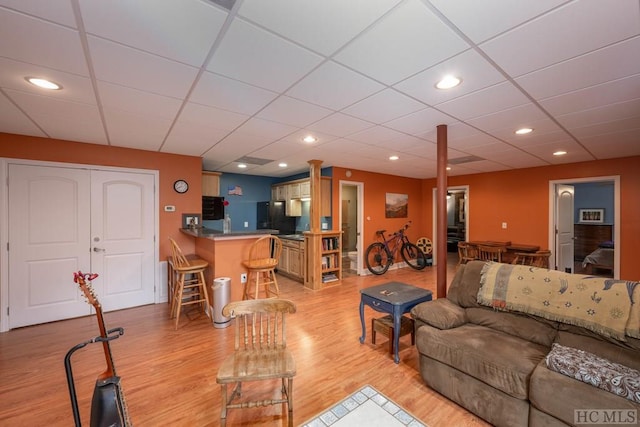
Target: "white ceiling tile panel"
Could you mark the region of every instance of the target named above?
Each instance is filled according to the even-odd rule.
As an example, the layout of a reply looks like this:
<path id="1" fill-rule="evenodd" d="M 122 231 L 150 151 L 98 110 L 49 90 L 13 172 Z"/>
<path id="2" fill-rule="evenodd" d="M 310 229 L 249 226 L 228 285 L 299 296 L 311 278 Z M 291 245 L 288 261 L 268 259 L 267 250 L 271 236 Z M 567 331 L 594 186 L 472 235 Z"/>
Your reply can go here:
<path id="1" fill-rule="evenodd" d="M 522 76 L 516 79 L 517 83 L 521 85 L 526 91 L 537 98 L 542 99 L 567 93 L 631 75 L 640 73 L 640 55 L 630 55 L 629 52 L 640 52 L 640 35 L 633 38 L 560 63 Z M 604 63 L 616 64 L 610 67 L 602 67 Z"/>
<path id="2" fill-rule="evenodd" d="M 578 128 L 571 129 L 572 134 L 576 136 L 580 139 L 585 139 L 591 136 L 607 135 L 608 134 L 620 132 L 625 130 L 634 131 L 636 132 L 636 141 L 640 141 L 640 115 L 626 118 L 605 122 L 600 122 L 591 124 Z"/>
<path id="3" fill-rule="evenodd" d="M 392 89 L 385 89 L 341 111 L 361 119 L 378 123 L 383 123 L 423 109 L 425 105 L 406 96 Z"/>
<path id="4" fill-rule="evenodd" d="M 491 133 L 496 130 L 507 129 L 512 133 L 523 127 L 531 127 L 535 129 L 534 123 L 547 119 L 547 116 L 538 108 L 532 104 L 527 104 L 515 107 L 505 110 L 471 119 L 465 122 L 484 131 Z"/>
<path id="5" fill-rule="evenodd" d="M 222 139 L 230 133 L 228 131 L 202 125 L 194 126 L 192 122 L 182 121 L 175 123 L 166 139 L 161 151 L 164 152 L 195 156 L 200 156 Z"/>
<path id="6" fill-rule="evenodd" d="M 249 115 L 254 114 L 263 108 L 277 97 L 277 93 L 253 86 L 222 76 L 214 74 L 209 72 L 205 72 L 198 81 L 190 97 L 190 101 L 201 104 Z"/>
<path id="7" fill-rule="evenodd" d="M 409 0 L 404 2 L 336 55 L 335 60 L 387 84 L 392 85 L 445 59 L 453 56 L 469 47 L 463 40 L 437 18 L 418 0 Z"/>
<path id="8" fill-rule="evenodd" d="M 361 100 L 366 97 L 384 89 L 385 86 L 346 68 L 332 61 L 328 61 L 319 67 L 289 90 L 286 95 L 335 110 L 339 110 Z M 332 90 L 326 90 L 327 86 Z"/>
<path id="9" fill-rule="evenodd" d="M 595 0 L 584 0 L 571 2 L 498 37 L 482 44 L 481 48 L 490 56 L 507 72 L 513 76 L 519 76 L 586 53 L 640 34 L 639 8 L 640 4 L 637 0 L 618 0 L 612 8 L 612 3 Z"/>
<path id="10" fill-rule="evenodd" d="M 397 4 L 400 0 L 325 0 L 321 1 L 311 0 L 299 0 L 293 2 L 289 0 L 245 0 L 240 7 L 239 14 L 265 27 L 324 55 L 330 55 Z"/>
<path id="11" fill-rule="evenodd" d="M 374 124 L 363 120 L 340 113 L 335 113 L 306 127 L 311 131 L 316 131 L 334 135 L 340 137 L 348 136 L 349 135 L 374 126 Z"/>
<path id="12" fill-rule="evenodd" d="M 529 103 L 530 101 L 525 95 L 510 82 L 504 82 L 438 105 L 435 107 L 446 113 L 463 120 L 471 119 L 489 113 L 505 110 Z"/>
<path id="13" fill-rule="evenodd" d="M 429 105 L 436 105 L 492 85 L 504 81 L 505 77 L 480 55 L 473 50 L 467 50 L 456 56 L 419 73 L 395 85 L 395 88 Z M 439 90 L 434 87 L 446 75 L 452 75 L 462 79 L 462 83 L 456 87 L 448 90 Z"/>
<path id="14" fill-rule="evenodd" d="M 281 96 L 274 101 L 258 113 L 257 117 L 268 120 L 299 127 L 304 127 L 321 119 L 330 115 L 332 111 L 322 107 L 285 96 Z"/>
<path id="15" fill-rule="evenodd" d="M 557 117 L 561 124 L 565 126 L 569 130 L 592 125 L 599 123 L 604 123 L 631 118 L 639 121 L 638 127 L 640 128 L 640 98 L 625 102 L 618 103 L 583 111 L 572 113 Z"/>
<path id="16" fill-rule="evenodd" d="M 201 126 L 223 130 L 228 132 L 234 130 L 249 119 L 249 116 L 225 110 L 193 103 L 187 103 L 181 113 L 179 117 L 178 121 L 188 124 L 195 127 Z"/>
<path id="17" fill-rule="evenodd" d="M 130 112 L 114 108 L 104 108 L 104 114 L 110 141 L 114 144 L 120 146 L 145 150 L 155 151 L 159 150 L 162 142 L 166 136 L 171 126 L 171 120 L 159 118 L 154 116 L 139 113 L 135 114 Z"/>
<path id="18" fill-rule="evenodd" d="M 89 36 L 88 40 L 92 53 L 92 59 L 97 79 L 112 83 L 162 95 L 178 98 L 182 98 L 186 96 L 199 70 L 189 66 L 111 42 L 104 39 Z"/>
<path id="19" fill-rule="evenodd" d="M 0 93 L 0 127 L 4 132 L 30 136 L 47 137 L 31 120 L 12 103 L 9 100 L 4 94 Z"/>
<path id="20" fill-rule="evenodd" d="M 400 137 L 403 135 L 402 133 L 386 127 L 382 126 L 375 126 L 356 133 L 349 136 L 347 139 L 354 141 L 370 144 L 377 144 L 387 142 Z"/>
<path id="21" fill-rule="evenodd" d="M 87 33 L 110 40 L 170 59 L 197 67 L 201 67 L 228 14 L 206 2 L 159 1 L 155 0 L 113 1 L 79 0 L 83 19 Z"/>
<path id="22" fill-rule="evenodd" d="M 323 58 L 282 38 L 265 31 L 241 20 L 235 19 L 230 27 L 207 67 L 208 70 L 273 91 L 284 91 L 322 62 Z"/>
<path id="23" fill-rule="evenodd" d="M 78 31 L 5 9 L 0 8 L 0 56 L 80 75 L 88 76 L 88 70 L 84 56 Z"/>
<path id="24" fill-rule="evenodd" d="M 298 128 L 284 124 L 261 119 L 259 118 L 253 117 L 242 125 L 237 131 L 240 133 L 258 136 L 263 140 L 274 141 L 282 138 L 298 130 Z"/>
<path id="25" fill-rule="evenodd" d="M 431 131 L 439 125 L 443 124 L 447 124 L 447 125 L 455 123 L 457 120 L 433 108 L 425 108 L 421 110 L 391 121 L 385 122 L 385 126 L 396 130 L 418 136 Z"/>
<path id="26" fill-rule="evenodd" d="M 181 101 L 175 98 L 159 95 L 105 82 L 99 81 L 98 86 L 102 105 L 107 108 L 113 108 L 118 109 L 136 114 L 143 114 L 155 116 L 167 120 L 172 120 L 176 115 L 181 105 Z"/>
<path id="27" fill-rule="evenodd" d="M 639 143 L 638 136 L 640 130 L 636 129 L 634 130 L 622 130 L 615 132 L 600 135 L 590 136 L 582 138 L 582 142 L 588 150 L 592 152 L 598 158 L 603 159 L 632 156 L 637 156 L 637 152 Z"/>
<path id="28" fill-rule="evenodd" d="M 77 28 L 73 11 L 70 0 L 61 1 L 41 0 L 0 0 L 0 6 L 16 10 L 70 27 Z"/>
<path id="29" fill-rule="evenodd" d="M 40 126 L 49 137 L 81 142 L 86 142 L 104 145 L 107 141 L 97 107 L 92 105 L 58 99 L 50 97 L 35 95 L 29 93 L 6 90 L 7 94 L 23 109 L 26 114 Z"/>
<path id="30" fill-rule="evenodd" d="M 541 0 L 525 2 L 515 2 L 511 0 L 485 0 L 481 1 L 471 0 L 429 0 L 436 8 L 446 15 L 449 20 L 476 43 L 483 41 L 509 29 L 519 25 L 567 1 L 568 0 Z"/>

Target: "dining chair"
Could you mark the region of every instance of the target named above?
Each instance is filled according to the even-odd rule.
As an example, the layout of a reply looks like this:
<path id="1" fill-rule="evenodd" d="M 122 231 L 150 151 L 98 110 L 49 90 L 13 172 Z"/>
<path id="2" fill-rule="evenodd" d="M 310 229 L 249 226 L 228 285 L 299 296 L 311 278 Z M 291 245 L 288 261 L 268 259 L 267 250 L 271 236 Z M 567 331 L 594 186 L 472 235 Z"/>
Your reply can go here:
<path id="1" fill-rule="evenodd" d="M 481 260 L 488 261 L 502 262 L 502 254 L 507 251 L 505 246 L 491 246 L 477 245 L 477 259 Z"/>
<path id="2" fill-rule="evenodd" d="M 285 403 L 288 407 L 289 426 L 293 426 L 293 378 L 296 373 L 295 361 L 286 344 L 286 315 L 296 313 L 296 305 L 290 300 L 272 298 L 274 299 L 241 300 L 227 304 L 222 311 L 223 316 L 234 318 L 235 336 L 234 352 L 225 359 L 218 370 L 216 382 L 221 385 L 222 404 L 221 415 L 222 425 L 225 425 L 228 410 L 280 404 Z M 281 397 L 274 397 L 271 389 L 266 396 L 270 398 L 257 400 L 259 396 L 252 392 L 252 398 L 240 399 L 243 382 L 267 381 L 281 379 Z M 232 392 L 228 395 L 228 384 L 234 384 Z"/>
<path id="3" fill-rule="evenodd" d="M 248 271 L 248 278 L 244 286 L 243 295 L 243 299 L 259 299 L 261 291 L 264 292 L 265 298 L 279 297 L 279 290 L 275 270 L 278 264 L 282 250 L 282 242 L 277 236 L 271 235 L 267 235 L 257 239 L 250 247 L 248 259 L 243 261 L 243 265 Z M 251 289 L 253 287 L 253 294 Z"/>
<path id="4" fill-rule="evenodd" d="M 551 252 L 548 250 L 544 251 L 538 251 L 534 253 L 521 252 L 515 253 L 515 257 L 511 264 L 516 264 L 525 265 L 543 268 L 548 268 L 549 264 L 548 262 Z"/>
<path id="5" fill-rule="evenodd" d="M 466 264 L 467 262 L 475 260 L 477 256 L 477 247 L 467 242 L 458 242 L 458 252 L 459 258 L 458 265 L 462 264 Z"/>
<path id="6" fill-rule="evenodd" d="M 207 261 L 195 256 L 188 257 L 184 255 L 180 247 L 174 239 L 169 238 L 171 244 L 172 256 L 169 261 L 170 276 L 169 287 L 170 309 L 170 318 L 175 318 L 175 329 L 179 328 L 178 327 L 182 306 L 199 305 L 207 316 L 211 317 L 209 310 L 209 304 L 206 285 L 206 281 L 204 273 L 210 264 Z"/>

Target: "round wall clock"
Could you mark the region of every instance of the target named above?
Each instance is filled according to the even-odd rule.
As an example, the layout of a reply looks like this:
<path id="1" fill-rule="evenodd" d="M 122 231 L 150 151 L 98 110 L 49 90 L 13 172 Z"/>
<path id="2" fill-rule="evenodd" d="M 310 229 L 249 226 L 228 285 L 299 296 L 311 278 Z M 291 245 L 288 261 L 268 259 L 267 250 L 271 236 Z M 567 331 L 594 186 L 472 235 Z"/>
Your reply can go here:
<path id="1" fill-rule="evenodd" d="M 181 179 L 174 182 L 174 190 L 178 193 L 183 194 L 181 193 L 185 193 L 188 191 L 189 187 L 188 183 L 184 180 Z"/>

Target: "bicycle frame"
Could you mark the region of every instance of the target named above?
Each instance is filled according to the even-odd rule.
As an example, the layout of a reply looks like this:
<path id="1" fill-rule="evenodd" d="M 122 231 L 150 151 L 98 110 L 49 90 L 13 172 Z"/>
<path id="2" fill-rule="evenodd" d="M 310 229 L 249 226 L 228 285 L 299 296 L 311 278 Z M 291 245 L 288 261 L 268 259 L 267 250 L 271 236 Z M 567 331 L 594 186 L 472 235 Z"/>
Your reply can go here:
<path id="1" fill-rule="evenodd" d="M 384 246 L 386 250 L 389 254 L 392 260 L 396 261 L 397 251 L 401 248 L 403 243 L 408 242 L 408 239 L 405 234 L 404 230 L 409 227 L 406 224 L 403 228 L 389 235 L 386 240 L 384 236 L 384 231 L 378 232 L 377 231 L 378 239 Z"/>
<path id="2" fill-rule="evenodd" d="M 365 252 L 365 262 L 370 272 L 377 275 L 384 274 L 396 260 L 398 250 L 402 258 L 408 266 L 417 270 L 423 269 L 426 265 L 425 255 L 421 251 L 415 244 L 411 243 L 405 232 L 411 223 L 409 220 L 401 229 L 385 238 L 384 234 L 387 230 L 379 230 L 376 232 L 377 240 L 368 246 Z"/>

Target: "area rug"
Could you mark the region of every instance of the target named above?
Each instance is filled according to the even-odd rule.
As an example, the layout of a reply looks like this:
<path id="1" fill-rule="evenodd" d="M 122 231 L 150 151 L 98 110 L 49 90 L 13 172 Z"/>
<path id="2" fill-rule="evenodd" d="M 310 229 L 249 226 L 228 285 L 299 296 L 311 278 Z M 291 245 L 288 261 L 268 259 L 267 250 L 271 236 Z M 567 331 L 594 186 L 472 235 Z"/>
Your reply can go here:
<path id="1" fill-rule="evenodd" d="M 323 412 L 314 418 L 302 424 L 303 427 L 356 427 L 360 426 L 367 427 L 428 427 L 418 419 L 371 386 L 367 385 Z"/>

